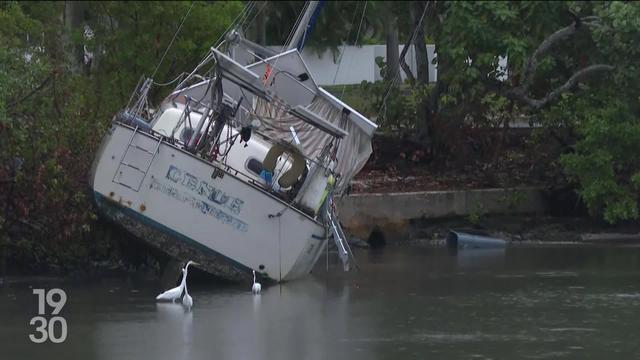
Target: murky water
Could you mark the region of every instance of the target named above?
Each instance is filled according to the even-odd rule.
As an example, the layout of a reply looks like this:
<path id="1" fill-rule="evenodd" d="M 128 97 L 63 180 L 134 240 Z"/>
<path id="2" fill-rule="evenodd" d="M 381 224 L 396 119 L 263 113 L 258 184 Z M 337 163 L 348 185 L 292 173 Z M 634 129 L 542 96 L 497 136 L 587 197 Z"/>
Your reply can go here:
<path id="1" fill-rule="evenodd" d="M 512 248 L 502 252 L 460 252 L 455 256 L 442 249 L 410 248 L 388 248 L 381 251 L 357 253 L 361 271 L 344 274 L 332 263 L 327 273 L 323 258 L 313 275 L 305 280 L 265 288 L 261 296 L 250 295 L 250 285 L 193 285 L 189 288 L 196 304 L 192 312 L 185 312 L 180 304 L 155 304 L 158 284 L 143 281 L 108 279 L 90 284 L 38 283 L 33 287 L 61 287 L 67 292 L 68 301 L 61 313 L 68 323 L 68 339 L 62 344 L 32 344 L 27 335 L 36 331 L 28 323 L 38 310 L 36 297 L 26 285 L 15 285 L 0 291 L 0 359 L 319 359 L 499 359 L 598 358 L 627 359 L 640 357 L 640 248 L 570 247 L 538 248 Z"/>

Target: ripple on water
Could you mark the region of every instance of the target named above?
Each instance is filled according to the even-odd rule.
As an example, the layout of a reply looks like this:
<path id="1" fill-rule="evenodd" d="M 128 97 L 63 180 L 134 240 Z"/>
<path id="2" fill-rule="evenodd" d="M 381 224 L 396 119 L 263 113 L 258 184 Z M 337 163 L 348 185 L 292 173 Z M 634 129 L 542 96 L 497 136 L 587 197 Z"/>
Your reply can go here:
<path id="1" fill-rule="evenodd" d="M 593 294 L 589 295 L 584 298 L 585 302 L 598 303 L 609 307 L 613 306 L 615 307 L 640 305 L 640 293 L 613 293 L 611 294 Z"/>
<path id="2" fill-rule="evenodd" d="M 636 299 L 640 299 L 640 293 L 619 293 L 611 295 L 620 298 Z"/>
<path id="3" fill-rule="evenodd" d="M 576 272 L 558 271 L 551 271 L 547 272 L 537 272 L 535 273 L 537 276 L 554 278 L 573 277 L 577 277 L 580 275 Z"/>
<path id="4" fill-rule="evenodd" d="M 518 278 L 525 278 L 528 276 L 524 274 L 497 274 L 499 275 L 495 275 L 495 278 L 503 279 Z"/>
<path id="5" fill-rule="evenodd" d="M 551 351 L 553 352 L 549 352 L 538 354 L 527 356 L 527 358 L 534 359 L 558 358 L 566 357 L 572 353 L 569 351 Z"/>
<path id="6" fill-rule="evenodd" d="M 363 343 L 386 342 L 399 342 L 422 343 L 457 343 L 480 342 L 490 341 L 497 342 L 522 341 L 536 341 L 539 339 L 529 335 L 507 334 L 498 334 L 476 333 L 463 334 L 459 333 L 421 333 L 410 335 L 400 335 L 388 337 L 347 338 L 340 339 L 341 342 L 356 342 Z"/>
<path id="7" fill-rule="evenodd" d="M 594 332 L 598 330 L 594 328 L 573 327 L 564 327 L 562 328 L 541 328 L 541 330 L 549 331 L 554 332 Z"/>

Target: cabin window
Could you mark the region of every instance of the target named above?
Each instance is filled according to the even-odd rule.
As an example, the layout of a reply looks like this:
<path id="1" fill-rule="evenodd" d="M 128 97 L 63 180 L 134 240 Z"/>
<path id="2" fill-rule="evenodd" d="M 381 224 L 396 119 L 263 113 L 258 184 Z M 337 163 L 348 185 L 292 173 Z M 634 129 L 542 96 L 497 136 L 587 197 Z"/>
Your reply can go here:
<path id="1" fill-rule="evenodd" d="M 263 170 L 263 166 L 262 162 L 261 162 L 255 158 L 251 158 L 247 161 L 246 166 L 247 170 L 259 176 Z"/>

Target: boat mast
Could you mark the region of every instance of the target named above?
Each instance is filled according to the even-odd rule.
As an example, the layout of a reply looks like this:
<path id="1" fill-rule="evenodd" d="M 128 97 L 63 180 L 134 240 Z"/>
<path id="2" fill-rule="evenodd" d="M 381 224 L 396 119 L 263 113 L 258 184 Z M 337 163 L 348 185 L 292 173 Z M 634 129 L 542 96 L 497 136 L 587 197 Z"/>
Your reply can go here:
<path id="1" fill-rule="evenodd" d="M 305 33 L 306 33 L 311 19 L 313 14 L 316 10 L 320 2 L 321 1 L 310 1 L 305 12 L 289 43 L 287 45 L 286 50 L 290 50 L 297 47 Z"/>

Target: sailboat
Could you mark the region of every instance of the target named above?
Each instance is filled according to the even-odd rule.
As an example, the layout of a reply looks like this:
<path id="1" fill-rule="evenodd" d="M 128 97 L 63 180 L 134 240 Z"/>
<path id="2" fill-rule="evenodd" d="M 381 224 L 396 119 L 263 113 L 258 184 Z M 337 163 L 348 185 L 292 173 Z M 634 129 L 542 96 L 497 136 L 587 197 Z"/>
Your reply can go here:
<path id="1" fill-rule="evenodd" d="M 155 107 L 148 98 L 154 79 L 141 79 L 126 107 L 116 115 L 97 152 L 91 171 L 90 183 L 100 214 L 178 261 L 194 259 L 201 269 L 222 278 L 234 281 L 250 281 L 254 270 L 262 279 L 279 282 L 301 278 L 309 274 L 331 238 L 335 241 L 339 256 L 345 269 L 349 270 L 352 255 L 339 221 L 335 198 L 343 194 L 350 181 L 364 165 L 371 153 L 371 139 L 376 128 L 374 123 L 318 85 L 300 55 L 299 48 L 308 32 L 308 24 L 319 3 L 312 1 L 306 7 L 297 27 L 283 51 L 278 53 L 247 40 L 236 31 L 230 31 L 221 46 L 211 48 L 203 60 Z M 255 61 L 244 66 L 230 56 L 234 48 L 242 48 L 254 55 Z"/>

